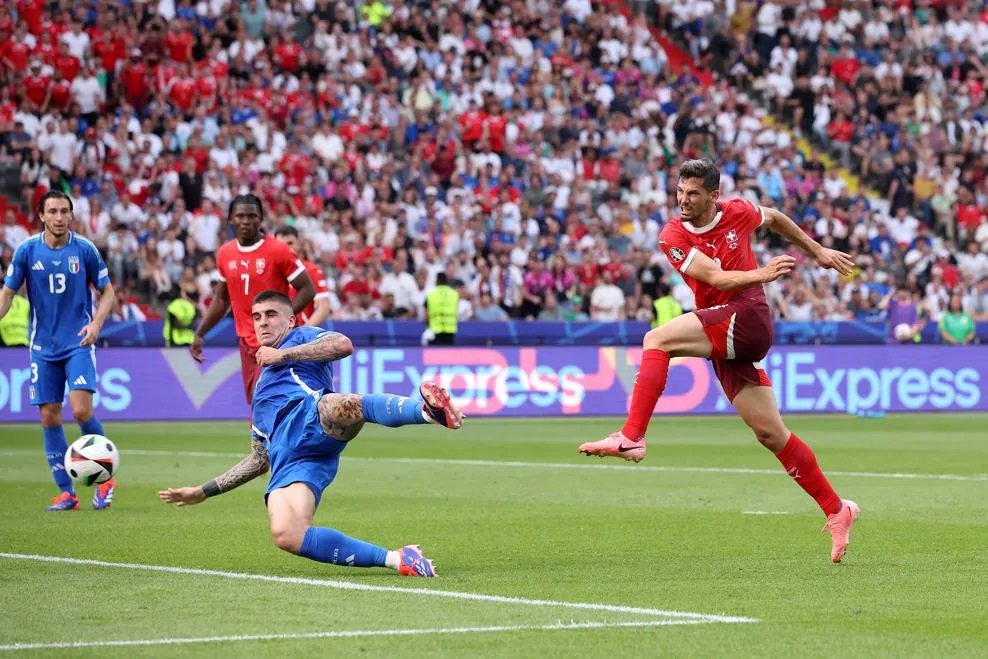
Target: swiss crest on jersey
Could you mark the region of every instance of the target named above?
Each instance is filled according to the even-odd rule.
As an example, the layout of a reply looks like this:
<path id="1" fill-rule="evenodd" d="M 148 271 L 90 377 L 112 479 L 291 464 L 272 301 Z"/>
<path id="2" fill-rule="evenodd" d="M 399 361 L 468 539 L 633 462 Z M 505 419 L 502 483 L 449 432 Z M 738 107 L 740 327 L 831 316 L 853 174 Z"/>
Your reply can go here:
<path id="1" fill-rule="evenodd" d="M 725 238 L 727 241 L 730 249 L 736 249 L 738 245 L 738 238 L 737 234 L 735 230 L 732 229 L 725 234 Z"/>
<path id="2" fill-rule="evenodd" d="M 230 260 L 228 263 L 228 268 L 231 270 L 236 270 L 237 266 L 237 261 L 235 260 Z"/>
<path id="3" fill-rule="evenodd" d="M 255 262 L 257 275 L 263 274 L 265 267 L 267 261 L 263 258 L 258 258 Z"/>
<path id="4" fill-rule="evenodd" d="M 682 262 L 686 257 L 685 253 L 678 247 L 672 247 L 669 251 L 670 255 L 674 261 L 678 262 Z"/>
<path id="5" fill-rule="evenodd" d="M 78 256 L 68 256 L 68 269 L 70 273 L 75 274 L 80 273 L 80 262 Z"/>

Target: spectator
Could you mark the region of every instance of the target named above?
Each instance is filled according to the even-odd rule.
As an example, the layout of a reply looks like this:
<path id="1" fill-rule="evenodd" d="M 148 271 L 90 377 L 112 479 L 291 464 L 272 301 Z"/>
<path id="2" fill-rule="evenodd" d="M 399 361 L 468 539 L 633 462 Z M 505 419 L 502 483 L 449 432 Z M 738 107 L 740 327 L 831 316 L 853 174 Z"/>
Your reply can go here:
<path id="1" fill-rule="evenodd" d="M 591 297 L 591 319 L 597 322 L 622 320 L 625 306 L 625 294 L 613 282 L 613 276 L 610 270 L 605 270 L 601 272 L 600 283 L 593 289 Z"/>
<path id="2" fill-rule="evenodd" d="M 955 294 L 950 297 L 949 308 L 943 315 L 939 323 L 940 336 L 943 342 L 952 345 L 964 345 L 972 343 L 976 335 L 974 318 L 962 308 L 962 298 L 960 294 Z"/>

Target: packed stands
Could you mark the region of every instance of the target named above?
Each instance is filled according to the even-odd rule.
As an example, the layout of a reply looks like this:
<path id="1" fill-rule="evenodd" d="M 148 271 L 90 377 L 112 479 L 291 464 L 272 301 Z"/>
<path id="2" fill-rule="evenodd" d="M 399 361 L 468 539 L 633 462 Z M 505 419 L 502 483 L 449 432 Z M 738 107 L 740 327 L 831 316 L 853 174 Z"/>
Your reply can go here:
<path id="1" fill-rule="evenodd" d="M 587 0 L 425 2 L 237 1 L 85 2 L 18 0 L 0 18 L 0 246 L 3 265 L 26 233 L 28 207 L 49 186 L 73 196 L 80 231 L 101 248 L 124 299 L 117 316 L 154 315 L 183 288 L 207 305 L 214 280 L 212 255 L 226 234 L 225 205 L 239 192 L 253 191 L 265 200 L 268 226 L 295 225 L 303 237 L 303 252 L 331 275 L 333 319 L 414 318 L 440 270 L 460 286 L 465 318 L 650 320 L 653 300 L 668 290 L 689 310 L 692 295 L 654 246 L 662 224 L 676 213 L 677 161 L 709 156 L 723 167 L 722 193 L 780 207 L 823 243 L 853 252 L 861 270 L 847 282 L 808 263 L 768 290 L 780 319 L 879 319 L 900 281 L 933 321 L 943 314 L 953 294 L 974 318 L 988 321 L 988 110 L 984 96 L 988 57 L 988 11 L 983 4 L 937 0 L 885 2 L 591 2 Z M 763 259 L 786 247 L 766 234 L 757 249 Z"/>

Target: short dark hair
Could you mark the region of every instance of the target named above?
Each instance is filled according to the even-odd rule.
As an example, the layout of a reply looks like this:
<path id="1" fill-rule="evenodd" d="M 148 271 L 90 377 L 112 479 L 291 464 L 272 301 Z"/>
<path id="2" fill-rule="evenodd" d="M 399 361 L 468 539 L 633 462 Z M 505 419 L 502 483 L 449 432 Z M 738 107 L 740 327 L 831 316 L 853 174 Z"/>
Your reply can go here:
<path id="1" fill-rule="evenodd" d="M 291 309 L 293 308 L 291 300 L 287 295 L 277 290 L 270 289 L 258 293 L 254 298 L 252 302 L 252 306 L 263 302 L 274 301 L 281 303 Z"/>
<path id="2" fill-rule="evenodd" d="M 719 189 L 720 185 L 720 174 L 719 170 L 711 160 L 705 159 L 694 159 L 685 161 L 680 167 L 679 172 L 679 178 L 683 179 L 698 178 L 702 180 L 702 184 L 705 190 L 712 192 Z"/>
<path id="3" fill-rule="evenodd" d="M 299 233 L 296 227 L 289 225 L 284 225 L 276 230 L 275 236 L 292 236 L 296 238 L 299 238 Z"/>
<path id="4" fill-rule="evenodd" d="M 68 201 L 70 212 L 74 211 L 73 203 L 69 195 L 62 191 L 55 189 L 51 189 L 44 193 L 40 198 L 37 209 L 38 215 L 43 215 L 46 202 L 50 199 L 63 199 Z"/>
<path id="5" fill-rule="evenodd" d="M 264 220 L 264 214 L 263 203 L 261 199 L 255 195 L 250 193 L 236 195 L 231 201 L 228 208 L 228 219 L 232 216 L 232 212 L 234 207 L 241 204 L 250 205 L 254 205 L 257 207 L 259 215 L 262 221 Z"/>
<path id="6" fill-rule="evenodd" d="M 436 285 L 446 285 L 448 280 L 446 272 L 440 272 L 436 274 Z"/>

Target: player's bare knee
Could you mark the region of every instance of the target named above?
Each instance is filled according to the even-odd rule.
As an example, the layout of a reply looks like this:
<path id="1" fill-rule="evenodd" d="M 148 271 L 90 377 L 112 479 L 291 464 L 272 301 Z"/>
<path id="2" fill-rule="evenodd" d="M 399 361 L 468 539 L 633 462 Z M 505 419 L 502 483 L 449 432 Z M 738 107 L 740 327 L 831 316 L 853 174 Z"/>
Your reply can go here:
<path id="1" fill-rule="evenodd" d="M 289 553 L 299 555 L 305 533 L 305 528 L 298 528 L 293 525 L 278 525 L 271 528 L 271 534 L 274 544 L 280 549 Z"/>
<path id="2" fill-rule="evenodd" d="M 643 340 L 643 348 L 647 350 L 654 349 L 666 350 L 668 347 L 668 340 L 667 333 L 662 331 L 662 326 L 649 330 L 646 334 Z"/>
<path id="3" fill-rule="evenodd" d="M 320 400 L 317 405 L 321 426 L 326 434 L 342 441 L 348 441 L 357 435 L 364 424 L 364 419 L 360 395 L 354 394 L 340 394 L 334 393 L 324 395 Z"/>
<path id="4" fill-rule="evenodd" d="M 788 439 L 789 433 L 787 429 L 774 425 L 763 426 L 759 425 L 751 426 L 756 438 L 761 444 L 774 453 L 778 453 L 785 445 Z"/>
<path id="5" fill-rule="evenodd" d="M 86 407 L 84 408 L 73 409 L 73 417 L 77 424 L 83 424 L 89 421 L 93 416 L 93 411 L 91 407 Z"/>
<path id="6" fill-rule="evenodd" d="M 60 405 L 44 405 L 40 407 L 40 419 L 43 427 L 56 427 L 62 425 L 62 411 Z"/>

